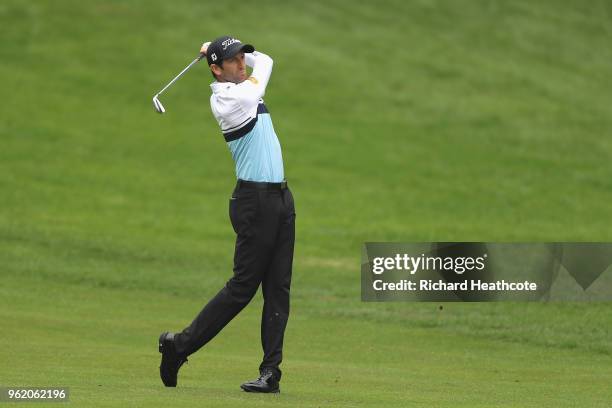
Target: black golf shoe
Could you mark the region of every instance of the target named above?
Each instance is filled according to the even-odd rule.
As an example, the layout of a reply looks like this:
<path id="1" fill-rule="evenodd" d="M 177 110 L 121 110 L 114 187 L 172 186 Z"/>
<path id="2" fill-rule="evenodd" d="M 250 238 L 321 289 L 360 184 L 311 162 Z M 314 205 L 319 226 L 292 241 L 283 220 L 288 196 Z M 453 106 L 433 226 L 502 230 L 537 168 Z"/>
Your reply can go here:
<path id="1" fill-rule="evenodd" d="M 247 392 L 268 393 L 280 393 L 279 380 L 275 374 L 272 369 L 263 368 L 261 371 L 260 377 L 258 379 L 244 383 L 241 386 L 242 389 Z"/>
<path id="2" fill-rule="evenodd" d="M 176 387 L 177 383 L 177 377 L 180 367 L 187 361 L 187 357 L 182 357 L 177 354 L 174 343 L 174 333 L 164 332 L 159 336 L 159 352 L 162 354 L 160 367 L 160 376 L 162 381 L 166 387 Z"/>

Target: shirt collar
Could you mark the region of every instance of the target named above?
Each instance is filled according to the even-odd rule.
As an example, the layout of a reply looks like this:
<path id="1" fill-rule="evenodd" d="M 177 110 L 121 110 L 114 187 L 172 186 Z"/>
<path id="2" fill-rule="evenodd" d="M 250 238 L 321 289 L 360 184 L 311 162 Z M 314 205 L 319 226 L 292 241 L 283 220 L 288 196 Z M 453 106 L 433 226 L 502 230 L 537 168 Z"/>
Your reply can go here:
<path id="1" fill-rule="evenodd" d="M 232 87 L 237 85 L 231 82 L 220 82 L 216 81 L 212 83 L 211 82 L 210 86 L 214 94 L 231 88 Z"/>

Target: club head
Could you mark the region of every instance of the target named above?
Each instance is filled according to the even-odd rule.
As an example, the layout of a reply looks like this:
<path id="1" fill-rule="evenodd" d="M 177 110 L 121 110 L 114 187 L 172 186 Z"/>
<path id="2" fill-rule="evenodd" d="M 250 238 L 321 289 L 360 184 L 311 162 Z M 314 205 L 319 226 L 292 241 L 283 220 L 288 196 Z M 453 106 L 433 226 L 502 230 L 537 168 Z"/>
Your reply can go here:
<path id="1" fill-rule="evenodd" d="M 165 110 L 158 98 L 158 94 L 153 97 L 153 104 L 154 108 L 158 113 L 162 114 L 166 111 Z"/>

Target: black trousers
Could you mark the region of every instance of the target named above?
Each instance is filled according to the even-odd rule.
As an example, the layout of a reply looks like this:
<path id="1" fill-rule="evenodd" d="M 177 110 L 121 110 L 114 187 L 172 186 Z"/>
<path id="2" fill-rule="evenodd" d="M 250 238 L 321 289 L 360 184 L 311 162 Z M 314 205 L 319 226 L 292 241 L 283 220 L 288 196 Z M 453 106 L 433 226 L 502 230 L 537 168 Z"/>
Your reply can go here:
<path id="1" fill-rule="evenodd" d="M 282 360 L 283 339 L 289 313 L 290 284 L 291 280 L 295 235 L 295 211 L 293 197 L 285 183 L 254 183 L 239 180 L 230 200 L 229 210 L 232 226 L 237 235 L 234 258 L 233 276 L 217 294 L 201 311 L 189 326 L 175 336 L 176 351 L 181 355 L 187 356 L 195 352 L 208 342 L 226 326 L 251 300 L 261 283 L 264 301 L 261 324 L 261 340 L 264 357 L 259 369 L 272 368 L 280 378 L 281 373 L 279 367 Z"/>

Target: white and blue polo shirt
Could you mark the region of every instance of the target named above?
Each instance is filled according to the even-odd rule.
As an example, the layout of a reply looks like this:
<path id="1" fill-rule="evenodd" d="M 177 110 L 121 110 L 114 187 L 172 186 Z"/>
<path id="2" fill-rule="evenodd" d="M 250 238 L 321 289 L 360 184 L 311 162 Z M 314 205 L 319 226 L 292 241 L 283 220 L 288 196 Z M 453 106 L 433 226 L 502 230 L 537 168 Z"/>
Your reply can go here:
<path id="1" fill-rule="evenodd" d="M 252 75 L 246 80 L 239 84 L 228 82 L 215 82 L 211 84 L 213 93 L 210 99 L 212 112 L 218 122 L 236 165 L 236 175 L 238 179 L 260 182 L 280 182 L 284 180 L 284 173 L 281 147 L 273 126 L 270 115 L 262 99 L 271 74 L 273 62 L 270 57 L 260 52 L 256 51 L 252 53 L 245 53 L 245 60 L 247 65 L 253 68 Z"/>

